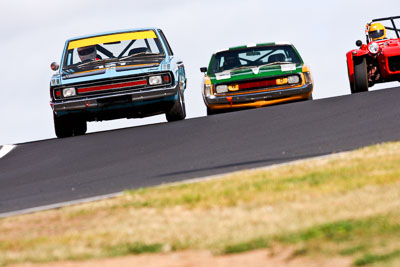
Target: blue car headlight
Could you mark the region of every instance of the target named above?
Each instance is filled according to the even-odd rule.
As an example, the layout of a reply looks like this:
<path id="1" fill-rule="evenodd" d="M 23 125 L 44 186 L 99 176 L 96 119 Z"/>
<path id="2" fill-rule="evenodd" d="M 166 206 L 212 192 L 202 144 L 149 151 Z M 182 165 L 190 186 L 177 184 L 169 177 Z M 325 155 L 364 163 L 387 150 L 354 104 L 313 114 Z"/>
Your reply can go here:
<path id="1" fill-rule="evenodd" d="M 62 90 L 64 98 L 65 97 L 69 97 L 76 96 L 76 89 L 73 87 L 69 87 L 71 88 L 65 88 Z"/>
<path id="2" fill-rule="evenodd" d="M 149 79 L 149 85 L 157 85 L 162 84 L 162 79 L 160 75 L 156 75 L 158 76 L 150 76 Z"/>

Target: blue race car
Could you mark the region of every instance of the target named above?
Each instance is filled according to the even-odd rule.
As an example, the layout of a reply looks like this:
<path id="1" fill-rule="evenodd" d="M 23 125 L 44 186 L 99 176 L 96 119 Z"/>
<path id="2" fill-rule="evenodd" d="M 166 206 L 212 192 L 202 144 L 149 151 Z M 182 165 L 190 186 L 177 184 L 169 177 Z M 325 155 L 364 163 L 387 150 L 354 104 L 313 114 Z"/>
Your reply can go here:
<path id="1" fill-rule="evenodd" d="M 55 132 L 58 138 L 85 134 L 87 129 L 87 121 L 97 121 L 124 118 L 140 118 L 165 113 L 167 121 L 183 120 L 186 116 L 184 97 L 187 81 L 183 62 L 174 55 L 168 42 L 161 29 L 147 28 L 110 32 L 69 39 L 66 42 L 60 65 L 54 62 L 51 65 L 51 69 L 58 72 L 52 76 L 50 86 L 51 106 L 53 111 Z"/>

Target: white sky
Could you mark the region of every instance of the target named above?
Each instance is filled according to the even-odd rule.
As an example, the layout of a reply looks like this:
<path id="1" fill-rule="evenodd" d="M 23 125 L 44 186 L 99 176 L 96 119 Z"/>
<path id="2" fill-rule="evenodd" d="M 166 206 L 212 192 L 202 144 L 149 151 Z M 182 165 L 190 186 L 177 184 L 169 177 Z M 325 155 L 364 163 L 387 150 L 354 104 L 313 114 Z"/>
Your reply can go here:
<path id="1" fill-rule="evenodd" d="M 207 65 L 212 53 L 218 50 L 234 46 L 256 43 L 280 41 L 289 41 L 295 45 L 306 63 L 310 66 L 315 83 L 314 92 L 314 99 L 331 97 L 350 93 L 348 82 L 345 55 L 347 51 L 355 48 L 355 42 L 358 38 L 365 42 L 364 29 L 367 22 L 374 18 L 400 15 L 400 0 L 365 0 L 347 1 L 343 0 L 331 1 L 306 0 L 302 1 L 228 0 L 213 1 L 175 0 L 166 1 L 160 0 L 135 1 L 129 0 L 72 0 L 68 1 L 48 0 L 0 0 L 0 51 L 1 55 L 0 74 L 0 145 L 54 138 L 53 120 L 49 102 L 49 80 L 53 73 L 50 69 L 50 63 L 54 61 L 59 62 L 66 38 L 114 30 L 145 27 L 159 27 L 163 30 L 174 51 L 185 63 L 188 82 L 188 87 L 185 93 L 187 118 L 205 116 L 206 112 L 201 95 L 201 75 L 199 68 Z M 163 115 L 141 119 L 126 119 L 88 123 L 88 132 L 99 131 L 167 121 Z M 372 88 L 381 88 L 400 84 L 392 83 Z"/>

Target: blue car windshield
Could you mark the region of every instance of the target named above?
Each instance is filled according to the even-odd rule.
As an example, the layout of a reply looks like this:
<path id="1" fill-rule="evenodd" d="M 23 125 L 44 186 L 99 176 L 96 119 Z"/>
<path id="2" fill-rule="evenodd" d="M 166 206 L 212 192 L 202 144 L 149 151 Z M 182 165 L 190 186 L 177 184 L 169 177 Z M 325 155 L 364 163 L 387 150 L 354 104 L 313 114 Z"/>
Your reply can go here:
<path id="1" fill-rule="evenodd" d="M 263 46 L 245 47 L 247 48 L 229 50 L 218 53 L 214 56 L 210 65 L 210 74 L 212 74 L 224 71 L 229 70 L 240 68 L 254 67 L 264 65 L 282 64 L 289 63 L 294 63 L 298 64 L 302 63 L 300 58 L 291 45 L 273 45 L 269 46 Z"/>
<path id="2" fill-rule="evenodd" d="M 67 69 L 75 67 L 84 66 L 93 68 L 106 62 L 119 62 L 134 61 L 138 58 L 160 56 L 165 55 L 159 40 L 153 31 L 145 31 L 143 32 L 138 32 L 124 33 L 90 37 L 84 39 L 74 40 L 69 42 L 64 59 L 63 69 Z"/>

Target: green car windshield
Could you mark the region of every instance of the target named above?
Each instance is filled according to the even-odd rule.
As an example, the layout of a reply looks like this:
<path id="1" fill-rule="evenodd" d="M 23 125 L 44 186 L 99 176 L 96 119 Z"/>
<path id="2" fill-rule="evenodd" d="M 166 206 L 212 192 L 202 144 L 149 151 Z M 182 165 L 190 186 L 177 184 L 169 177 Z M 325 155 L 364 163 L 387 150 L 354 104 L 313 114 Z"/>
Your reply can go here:
<path id="1" fill-rule="evenodd" d="M 229 70 L 262 66 L 284 64 L 290 63 L 301 64 L 302 62 L 298 55 L 291 45 L 274 45 L 270 46 L 264 46 L 246 47 L 248 48 L 230 50 L 217 53 L 213 58 L 209 70 L 209 74 L 212 74 Z"/>

